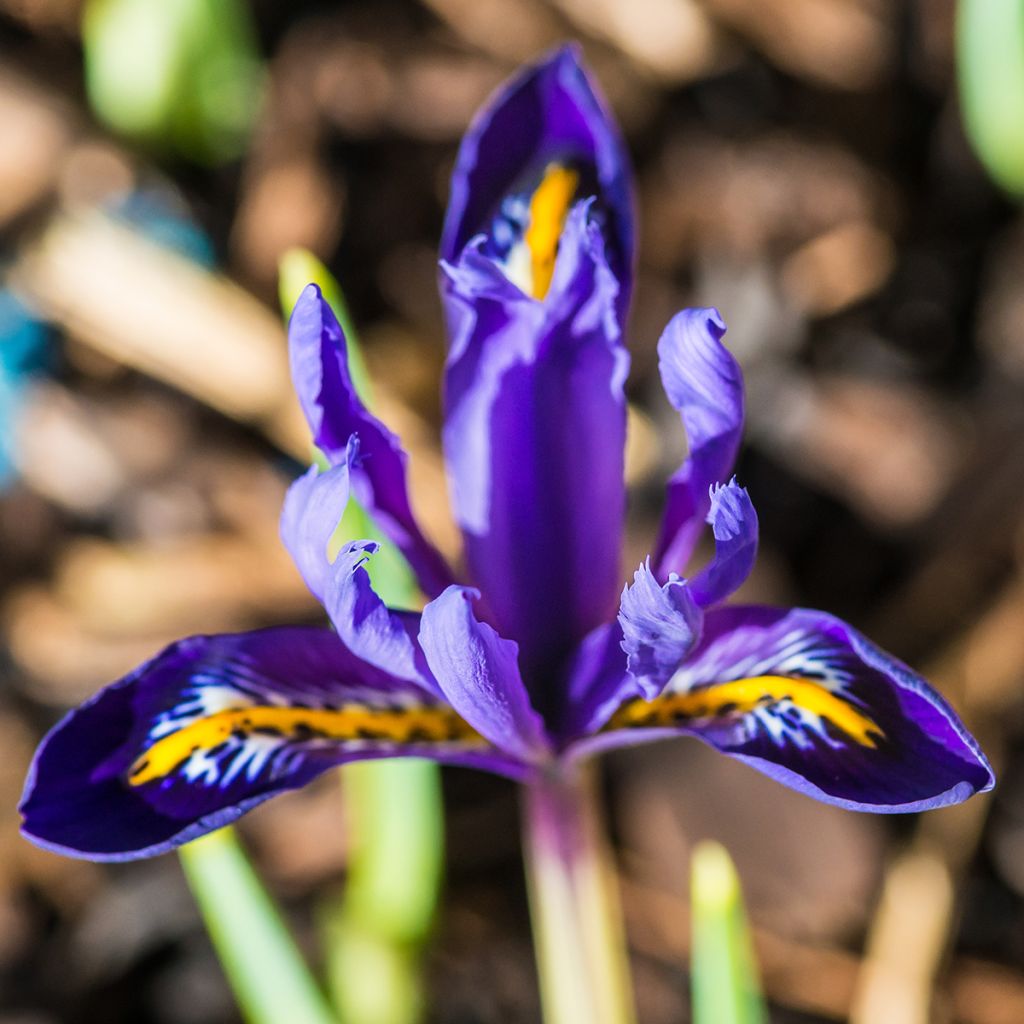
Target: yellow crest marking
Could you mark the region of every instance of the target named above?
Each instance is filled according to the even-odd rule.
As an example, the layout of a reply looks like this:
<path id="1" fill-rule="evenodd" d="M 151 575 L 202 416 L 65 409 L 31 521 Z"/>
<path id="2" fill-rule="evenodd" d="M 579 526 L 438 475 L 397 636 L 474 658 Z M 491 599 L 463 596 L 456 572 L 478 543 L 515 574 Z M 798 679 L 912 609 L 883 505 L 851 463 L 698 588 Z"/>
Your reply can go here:
<path id="1" fill-rule="evenodd" d="M 558 244 L 570 206 L 575 195 L 579 179 L 577 172 L 557 164 L 550 164 L 530 201 L 530 221 L 524 237 L 530 256 L 532 296 L 542 301 L 548 292 L 553 275 Z"/>
<path id="2" fill-rule="evenodd" d="M 234 735 L 247 737 L 255 733 L 285 739 L 317 739 L 363 741 L 381 740 L 398 743 L 432 743 L 459 742 L 473 746 L 486 745 L 482 737 L 452 709 L 443 707 L 420 707 L 409 709 L 374 709 L 359 705 L 349 705 L 336 709 L 314 709 L 258 705 L 222 711 L 197 720 L 160 739 L 141 754 L 129 769 L 128 782 L 136 786 L 167 776 L 197 750 L 211 750 Z"/>
<path id="3" fill-rule="evenodd" d="M 884 733 L 874 721 L 851 704 L 815 680 L 768 675 L 720 683 L 682 693 L 667 693 L 652 701 L 634 700 L 622 706 L 610 720 L 608 728 L 650 727 L 678 725 L 688 720 L 710 720 L 718 717 L 727 718 L 748 713 L 760 706 L 768 706 L 787 699 L 797 706 L 814 713 L 860 745 L 872 748 L 876 746 L 875 737 L 884 738 Z"/>

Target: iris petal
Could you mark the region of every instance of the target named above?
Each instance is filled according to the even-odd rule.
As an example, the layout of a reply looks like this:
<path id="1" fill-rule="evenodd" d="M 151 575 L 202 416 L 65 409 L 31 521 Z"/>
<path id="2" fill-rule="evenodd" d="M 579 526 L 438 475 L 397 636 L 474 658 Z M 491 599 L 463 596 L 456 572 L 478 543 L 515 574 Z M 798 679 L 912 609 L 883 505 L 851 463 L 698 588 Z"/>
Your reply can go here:
<path id="1" fill-rule="evenodd" d="M 477 620 L 470 602 L 480 595 L 472 589 L 452 586 L 423 610 L 420 642 L 444 696 L 463 717 L 498 747 L 526 761 L 536 761 L 546 754 L 548 743 L 543 721 L 531 705 L 517 662 L 517 644 L 500 637 L 492 627 Z"/>
<path id="2" fill-rule="evenodd" d="M 566 672 L 568 698 L 566 716 L 559 737 L 569 740 L 597 731 L 623 702 L 642 695 L 639 681 L 627 671 L 627 656 L 623 646 L 623 631 L 618 619 L 597 628 L 581 642 Z"/>
<path id="3" fill-rule="evenodd" d="M 342 547 L 333 565 L 333 574 L 324 599 L 325 608 L 343 643 L 361 660 L 406 682 L 416 684 L 440 697 L 440 692 L 431 674 L 418 641 L 420 613 L 389 609 L 374 590 L 369 575 L 364 566 L 368 558 L 377 552 L 378 545 L 371 541 L 352 541 Z"/>
<path id="4" fill-rule="evenodd" d="M 361 662 L 330 631 L 307 628 L 281 628 L 242 634 L 192 637 L 174 645 L 67 716 L 44 740 L 33 762 L 21 807 L 24 834 L 36 843 L 65 854 L 100 860 L 123 860 L 158 854 L 224 825 L 275 794 L 304 785 L 326 769 L 349 760 L 394 756 L 422 756 L 516 775 L 520 770 L 479 736 L 462 718 L 430 693 Z"/>
<path id="5" fill-rule="evenodd" d="M 453 263 L 472 238 L 485 231 L 504 200 L 533 175 L 539 180 L 548 164 L 569 164 L 579 173 L 583 195 L 595 195 L 608 225 L 609 263 L 620 286 L 617 302 L 621 320 L 628 305 L 631 289 L 634 231 L 628 154 L 603 99 L 581 63 L 575 46 L 562 47 L 503 86 L 480 111 L 464 137 L 455 166 L 441 247 L 442 259 Z"/>
<path id="6" fill-rule="evenodd" d="M 670 402 L 680 412 L 689 445 L 689 455 L 668 483 L 666 507 L 654 557 L 657 576 L 664 580 L 671 571 L 684 572 L 710 506 L 709 488 L 730 476 L 738 450 L 744 415 L 743 381 L 739 366 L 721 341 L 727 327 L 716 309 L 690 309 L 677 314 L 665 329 L 658 346 L 662 382 Z"/>
<path id="7" fill-rule="evenodd" d="M 621 704 L 635 698 L 655 699 L 696 644 L 701 632 L 703 615 L 686 581 L 674 576 L 661 586 L 651 572 L 649 558 L 634 574 L 634 582 L 623 590 L 617 620 L 594 630 L 579 646 L 567 672 L 568 708 L 562 732 L 567 739 L 586 735 L 599 729 Z"/>
<path id="8" fill-rule="evenodd" d="M 553 702 L 565 700 L 550 684 L 583 636 L 613 616 L 620 584 L 619 559 L 625 504 L 623 461 L 626 421 L 624 383 L 629 365 L 613 308 L 617 285 L 605 261 L 602 237 L 585 204 L 578 204 L 569 216 L 549 296 L 542 304 L 522 294 L 491 261 L 469 246 L 457 266 L 449 268 L 459 316 L 446 370 L 446 419 L 443 436 L 455 515 L 464 535 L 469 568 L 499 633 L 519 643 L 521 666 L 536 706 L 547 715 Z"/>
<path id="9" fill-rule="evenodd" d="M 734 482 L 713 488 L 710 495 L 711 506 L 706 521 L 711 525 L 715 544 L 715 553 L 710 563 L 691 579 L 690 584 L 694 599 L 700 607 L 708 607 L 721 601 L 730 595 L 746 580 L 755 563 L 758 544 L 758 523 L 755 510 L 747 492 Z"/>
<path id="10" fill-rule="evenodd" d="M 618 618 L 623 634 L 623 648 L 627 655 L 627 670 L 637 681 L 641 693 L 650 700 L 657 696 L 695 645 L 701 630 L 702 614 L 687 582 L 674 576 L 660 586 L 650 569 L 649 561 L 635 572 L 633 584 L 623 590 Z"/>
<path id="11" fill-rule="evenodd" d="M 329 544 L 343 515 L 348 497 L 349 466 L 357 462 L 355 436 L 349 443 L 347 460 L 323 472 L 314 467 L 292 484 L 285 499 L 281 520 L 281 536 L 311 591 L 322 603 L 343 642 L 356 656 L 388 673 L 437 693 L 437 689 L 418 644 L 419 614 L 389 609 L 374 591 L 364 564 L 379 548 L 374 541 L 358 540 L 343 544 L 332 565 L 329 555 Z"/>
<path id="12" fill-rule="evenodd" d="M 707 612 L 702 642 L 658 699 L 627 701 L 612 717 L 604 733 L 578 745 L 576 754 L 683 733 L 695 736 L 793 788 L 824 801 L 855 810 L 882 812 L 918 811 L 951 804 L 991 788 L 995 778 L 980 748 L 949 706 L 924 680 L 840 620 L 819 611 L 733 607 Z"/>
<path id="13" fill-rule="evenodd" d="M 357 435 L 361 457 L 358 467 L 350 467 L 356 495 L 385 535 L 396 544 L 415 572 L 425 594 L 435 595 L 451 582 L 451 573 L 436 550 L 423 536 L 411 511 L 406 484 L 406 456 L 397 437 L 367 410 L 357 395 L 349 372 L 344 334 L 333 312 L 315 284 L 307 285 L 295 306 L 289 325 L 290 361 L 294 385 L 317 446 L 334 466 L 345 460 L 352 434 Z"/>
<path id="14" fill-rule="evenodd" d="M 358 446 L 355 436 L 350 440 L 346 456 L 326 472 L 314 466 L 290 485 L 282 508 L 280 526 L 281 539 L 312 594 L 322 602 L 330 581 L 331 571 L 328 555 L 328 545 L 344 513 L 350 494 L 350 463 Z"/>

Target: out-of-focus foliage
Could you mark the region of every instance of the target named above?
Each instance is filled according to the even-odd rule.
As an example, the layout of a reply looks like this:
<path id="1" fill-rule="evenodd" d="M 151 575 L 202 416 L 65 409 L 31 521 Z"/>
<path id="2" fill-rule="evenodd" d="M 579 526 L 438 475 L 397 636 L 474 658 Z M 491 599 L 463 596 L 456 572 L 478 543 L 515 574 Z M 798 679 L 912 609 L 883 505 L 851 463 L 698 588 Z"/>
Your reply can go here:
<path id="1" fill-rule="evenodd" d="M 767 1019 L 760 995 L 750 938 L 738 877 L 732 861 L 724 846 L 707 840 L 696 848 L 693 855 L 691 890 L 693 919 L 692 986 L 693 1016 L 695 1024 L 765 1024 Z"/>
<path id="2" fill-rule="evenodd" d="M 247 5 L 239 0 L 91 0 L 86 4 L 82 24 L 86 87 L 93 110 L 111 129 L 131 138 L 199 162 L 218 163 L 241 155 L 258 113 L 263 85 L 263 66 L 255 46 L 254 34 Z"/>
<path id="3" fill-rule="evenodd" d="M 444 858 L 443 811 L 439 768 L 431 762 L 415 760 L 398 760 L 348 765 L 343 772 L 346 818 L 350 824 L 352 845 L 346 889 L 338 900 L 324 909 L 323 932 L 325 939 L 327 984 L 333 1002 L 345 1024 L 410 1024 L 421 1019 L 425 1009 L 420 962 L 423 943 L 434 923 Z"/>
<path id="4" fill-rule="evenodd" d="M 1024 197 L 1024 0 L 961 0 L 958 13 L 957 38 L 959 89 L 965 127 L 975 151 L 995 181 L 1017 197 Z"/>
<path id="5" fill-rule="evenodd" d="M 248 861 L 233 832 L 228 827 L 181 848 L 181 860 L 188 882 L 203 914 L 209 933 L 247 1021 L 253 1024 L 334 1024 L 334 1017 L 306 967 L 278 913 Z"/>

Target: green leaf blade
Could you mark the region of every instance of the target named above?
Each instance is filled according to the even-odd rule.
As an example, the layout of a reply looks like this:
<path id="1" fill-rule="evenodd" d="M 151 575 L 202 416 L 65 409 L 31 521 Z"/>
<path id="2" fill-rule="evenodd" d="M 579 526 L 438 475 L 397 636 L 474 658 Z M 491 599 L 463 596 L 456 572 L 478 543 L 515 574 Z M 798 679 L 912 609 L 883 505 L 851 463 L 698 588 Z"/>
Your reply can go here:
<path id="1" fill-rule="evenodd" d="M 253 869 L 232 828 L 228 827 L 189 843 L 179 851 L 181 864 L 218 956 L 248 1024 L 336 1024 L 336 1018 L 316 984 L 279 913 Z"/>
<path id="2" fill-rule="evenodd" d="M 751 940 L 738 877 L 728 852 L 718 843 L 704 841 L 694 849 L 691 881 L 693 946 L 691 971 L 693 1014 L 694 1024 L 765 1024 L 767 1018 L 760 994 Z"/>

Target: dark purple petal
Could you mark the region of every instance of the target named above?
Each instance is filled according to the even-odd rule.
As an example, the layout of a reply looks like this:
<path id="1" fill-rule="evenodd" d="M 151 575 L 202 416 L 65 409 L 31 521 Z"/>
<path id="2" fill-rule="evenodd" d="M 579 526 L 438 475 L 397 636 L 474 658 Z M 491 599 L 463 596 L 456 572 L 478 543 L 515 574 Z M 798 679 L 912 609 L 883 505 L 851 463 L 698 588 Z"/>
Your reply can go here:
<path id="1" fill-rule="evenodd" d="M 641 696 L 640 683 L 627 671 L 627 656 L 623 648 L 623 633 L 621 625 L 616 620 L 596 628 L 579 646 L 566 673 L 568 698 L 566 711 L 559 734 L 560 739 L 569 740 L 588 735 L 600 728 L 617 708 L 627 700 Z"/>
<path id="2" fill-rule="evenodd" d="M 413 568 L 425 593 L 435 595 L 451 582 L 451 574 L 438 552 L 422 535 L 411 511 L 406 486 L 406 456 L 396 436 L 367 411 L 357 394 L 349 372 L 345 338 L 336 317 L 316 285 L 308 284 L 295 306 L 289 325 L 290 362 L 294 385 L 317 446 L 334 466 L 345 460 L 351 435 L 358 435 L 360 457 L 358 467 L 352 467 L 352 484 L 360 501 L 386 536 L 394 542 Z"/>
<path id="3" fill-rule="evenodd" d="M 708 612 L 701 643 L 658 700 L 626 702 L 611 719 L 608 730 L 578 745 L 573 755 L 683 733 L 693 735 L 799 791 L 848 809 L 881 812 L 917 811 L 953 804 L 993 787 L 994 775 L 980 748 L 946 702 L 924 680 L 840 620 L 819 611 L 732 607 Z"/>
<path id="4" fill-rule="evenodd" d="M 701 631 L 702 613 L 686 581 L 674 575 L 663 585 L 659 584 L 651 571 L 649 560 L 634 573 L 634 582 L 623 590 L 618 618 L 623 634 L 622 646 L 627 655 L 627 669 L 637 682 L 640 693 L 648 699 L 656 698 L 695 645 Z"/>
<path id="5" fill-rule="evenodd" d="M 480 594 L 472 589 L 453 586 L 425 607 L 422 616 L 420 642 L 430 667 L 446 699 L 478 732 L 508 754 L 526 761 L 537 761 L 545 755 L 548 744 L 542 720 L 532 707 L 517 664 L 517 644 L 500 637 L 494 629 L 476 619 L 470 602 Z"/>
<path id="6" fill-rule="evenodd" d="M 429 693 L 360 662 L 330 631 L 307 628 L 281 628 L 242 634 L 194 637 L 181 641 L 66 716 L 45 738 L 32 765 L 21 807 L 24 834 L 38 844 L 61 853 L 98 860 L 123 860 L 159 854 L 226 824 L 276 793 L 302 786 L 328 768 L 351 760 L 395 756 L 423 756 L 521 777 L 525 769 L 491 747 L 456 714 Z"/>
<path id="7" fill-rule="evenodd" d="M 711 505 L 706 521 L 711 525 L 715 543 L 715 553 L 711 562 L 689 580 L 693 596 L 697 604 L 706 608 L 723 600 L 730 595 L 746 580 L 755 563 L 758 544 L 758 523 L 756 513 L 747 492 L 733 481 L 713 488 L 710 497 Z"/>
<path id="8" fill-rule="evenodd" d="M 608 223 L 609 263 L 620 285 L 618 309 L 626 310 L 631 290 L 634 236 L 630 170 L 627 153 L 606 105 L 581 64 L 576 47 L 565 46 L 517 75 L 497 92 L 475 118 L 462 143 L 455 166 L 441 247 L 442 259 L 455 262 L 471 239 L 488 229 L 503 200 L 524 181 L 540 174 L 550 162 L 570 162 L 582 171 L 584 194 L 594 194 Z"/>
<path id="9" fill-rule="evenodd" d="M 688 441 L 689 455 L 669 482 L 664 517 L 654 557 L 656 575 L 664 580 L 672 570 L 683 574 L 710 507 L 709 489 L 716 483 L 729 478 L 738 451 L 744 416 L 743 382 L 740 368 L 721 341 L 727 327 L 716 309 L 688 309 L 676 315 L 663 333 L 658 348 L 662 381 L 671 404 L 680 412 Z"/>
<path id="10" fill-rule="evenodd" d="M 500 270 L 471 246 L 450 273 L 456 325 L 446 373 L 446 416 L 444 442 L 455 515 L 465 537 L 468 564 L 499 633 L 519 642 L 522 670 L 535 705 L 546 712 L 561 697 L 544 688 L 586 634 L 613 616 L 620 584 L 619 555 L 625 504 L 623 461 L 626 419 L 624 384 L 629 366 L 614 313 L 615 281 L 604 260 L 601 233 L 588 218 L 588 204 L 577 204 L 567 222 L 551 291 L 543 304 L 525 296 L 505 280 Z"/>

